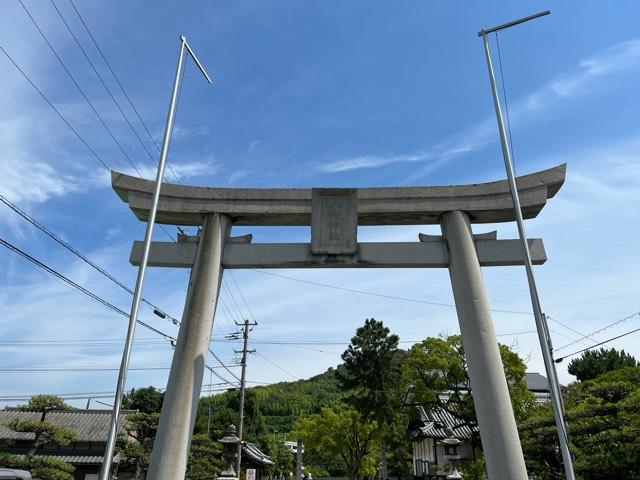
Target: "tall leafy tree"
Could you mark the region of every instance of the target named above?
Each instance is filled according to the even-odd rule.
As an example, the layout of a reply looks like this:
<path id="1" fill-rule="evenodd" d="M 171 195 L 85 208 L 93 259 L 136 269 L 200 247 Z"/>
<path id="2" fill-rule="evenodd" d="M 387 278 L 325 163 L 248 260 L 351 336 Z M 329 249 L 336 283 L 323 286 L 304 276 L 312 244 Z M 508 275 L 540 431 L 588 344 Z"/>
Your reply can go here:
<path id="1" fill-rule="evenodd" d="M 382 322 L 372 318 L 366 320 L 363 326 L 358 328 L 347 349 L 342 355 L 343 368 L 337 371 L 338 379 L 342 388 L 348 391 L 347 401 L 352 404 L 367 417 L 375 420 L 387 430 L 393 425 L 401 399 L 400 378 L 401 352 L 398 348 L 399 336 L 392 334 Z M 387 444 L 390 435 L 380 435 L 381 477 L 387 478 L 387 460 L 386 456 Z M 393 445 L 402 451 L 406 450 L 406 443 L 400 438 L 400 444 Z"/>
<path id="2" fill-rule="evenodd" d="M 627 367 L 635 367 L 638 363 L 634 357 L 628 354 L 623 350 L 617 350 L 613 348 L 608 349 L 602 348 L 598 350 L 590 350 L 586 351 L 579 357 L 571 361 L 568 365 L 568 372 L 576 377 L 580 381 L 584 381 L 593 379 L 607 372 Z"/>
<path id="3" fill-rule="evenodd" d="M 331 407 L 323 408 L 320 413 L 299 418 L 294 425 L 293 435 L 303 440 L 306 449 L 311 449 L 340 457 L 344 463 L 347 475 L 350 480 L 360 480 L 366 477 L 371 477 L 375 474 L 378 458 L 375 446 L 380 432 L 379 426 L 375 420 L 368 420 L 355 408 L 342 404 L 337 404 Z"/>
<path id="4" fill-rule="evenodd" d="M 137 410 L 141 413 L 145 413 L 149 414 L 154 413 L 160 413 L 164 397 L 164 393 L 152 386 L 141 388 L 133 389 L 128 393 L 123 396 L 123 408 L 133 410 Z"/>
<path id="5" fill-rule="evenodd" d="M 410 386 L 412 400 L 429 408 L 445 410 L 459 419 L 462 425 L 475 429 L 477 423 L 469 374 L 461 336 L 456 335 L 447 337 L 430 337 L 412 347 L 404 359 L 403 366 L 404 377 Z M 518 355 L 505 345 L 500 345 L 500 352 L 511 399 L 516 419 L 524 418 L 528 406 L 535 401 L 533 395 L 528 389 L 524 379 L 526 367 L 523 361 Z M 479 435 L 476 431 L 471 439 L 474 450 L 481 447 Z"/>

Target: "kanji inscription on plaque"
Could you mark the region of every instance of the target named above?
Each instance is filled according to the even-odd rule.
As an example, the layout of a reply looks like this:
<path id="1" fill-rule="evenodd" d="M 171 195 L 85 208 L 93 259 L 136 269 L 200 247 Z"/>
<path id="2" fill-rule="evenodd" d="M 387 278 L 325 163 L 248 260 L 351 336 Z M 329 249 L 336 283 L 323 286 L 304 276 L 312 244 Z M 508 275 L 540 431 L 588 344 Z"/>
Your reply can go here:
<path id="1" fill-rule="evenodd" d="M 357 250 L 357 189 L 314 188 L 312 191 L 311 252 L 315 254 L 355 254 Z"/>

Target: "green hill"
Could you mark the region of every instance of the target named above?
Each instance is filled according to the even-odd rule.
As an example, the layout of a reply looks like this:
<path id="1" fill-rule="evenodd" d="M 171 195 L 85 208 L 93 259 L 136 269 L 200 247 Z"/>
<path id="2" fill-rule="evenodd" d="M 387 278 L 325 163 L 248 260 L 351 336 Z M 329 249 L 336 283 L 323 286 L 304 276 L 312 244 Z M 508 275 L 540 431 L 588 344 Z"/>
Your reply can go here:
<path id="1" fill-rule="evenodd" d="M 319 412 L 321 408 L 337 401 L 342 397 L 336 376 L 336 369 L 331 368 L 325 372 L 307 379 L 290 382 L 282 382 L 266 386 L 247 387 L 245 402 L 245 439 L 257 441 L 261 436 L 288 433 L 299 416 Z M 208 424 L 211 431 L 222 433 L 229 423 L 238 424 L 239 391 L 235 390 L 201 399 L 196 425 L 198 431 L 206 432 Z"/>

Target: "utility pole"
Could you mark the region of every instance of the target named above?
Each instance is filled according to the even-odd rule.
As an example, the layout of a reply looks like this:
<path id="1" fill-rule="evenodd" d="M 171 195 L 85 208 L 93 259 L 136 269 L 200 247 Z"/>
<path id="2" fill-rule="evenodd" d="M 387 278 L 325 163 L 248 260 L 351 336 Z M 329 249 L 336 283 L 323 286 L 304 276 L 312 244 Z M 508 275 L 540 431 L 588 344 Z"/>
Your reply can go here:
<path id="1" fill-rule="evenodd" d="M 510 188 L 516 221 L 523 250 L 525 267 L 530 293 L 533 311 L 545 367 L 550 387 L 551 399 L 556 425 L 566 478 L 568 480 L 575 480 L 564 414 L 564 408 L 560 386 L 552 354 L 552 346 L 549 334 L 546 316 L 542 310 L 534 275 L 531 257 L 520 204 L 507 132 L 505 128 L 488 41 L 488 34 L 502 30 L 549 14 L 549 10 L 542 12 L 478 32 L 478 36 L 482 38 L 488 70 L 491 89 L 503 153 L 503 158 Z"/>
<path id="2" fill-rule="evenodd" d="M 242 353 L 241 367 L 242 365 L 241 376 L 240 393 L 238 437 L 240 440 L 238 447 L 236 462 L 236 470 L 237 478 L 240 479 L 242 446 L 244 421 L 244 409 L 246 377 L 247 355 L 249 353 L 254 353 L 256 350 L 248 350 L 248 336 L 250 329 L 249 327 L 256 326 L 258 322 L 250 322 L 247 318 L 243 324 L 236 322 L 237 325 L 243 325 L 242 331 L 243 337 L 243 351 L 236 351 L 236 353 Z"/>

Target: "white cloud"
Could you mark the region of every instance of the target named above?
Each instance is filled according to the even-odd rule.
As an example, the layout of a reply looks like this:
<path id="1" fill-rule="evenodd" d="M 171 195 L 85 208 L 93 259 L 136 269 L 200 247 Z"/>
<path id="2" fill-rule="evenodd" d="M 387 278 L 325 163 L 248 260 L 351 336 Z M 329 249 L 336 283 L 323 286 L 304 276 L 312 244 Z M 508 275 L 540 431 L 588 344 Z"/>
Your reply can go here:
<path id="1" fill-rule="evenodd" d="M 253 173 L 253 170 L 236 170 L 229 175 L 228 179 L 228 183 L 231 184 L 236 182 L 241 179 L 246 177 Z"/>
<path id="2" fill-rule="evenodd" d="M 589 88 L 600 78 L 640 67 L 640 38 L 620 43 L 597 55 L 581 61 L 576 72 L 561 75 L 514 103 L 510 112 L 511 121 L 525 125 L 546 117 L 550 110 L 558 107 L 560 100 L 565 100 L 589 93 Z M 449 137 L 440 143 L 420 151 L 402 154 L 377 155 L 366 154 L 334 161 L 318 166 L 317 170 L 322 173 L 334 173 L 366 168 L 377 168 L 401 162 L 431 162 L 426 171 L 419 172 L 422 175 L 440 166 L 451 159 L 482 148 L 496 138 L 495 118 L 492 116 L 475 125 Z"/>
<path id="3" fill-rule="evenodd" d="M 27 135 L 28 127 L 24 120 L 16 119 L 0 123 L 0 192 L 13 202 L 20 203 L 35 203 L 44 202 L 53 197 L 60 196 L 83 189 L 81 182 L 73 175 L 62 173 L 51 165 L 43 158 L 28 147 L 32 144 Z"/>

